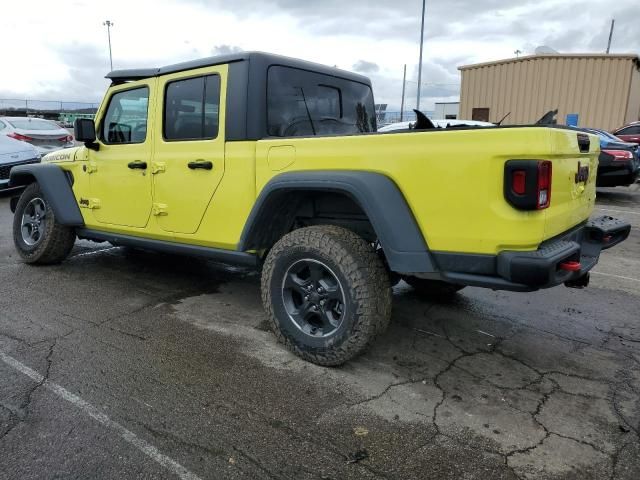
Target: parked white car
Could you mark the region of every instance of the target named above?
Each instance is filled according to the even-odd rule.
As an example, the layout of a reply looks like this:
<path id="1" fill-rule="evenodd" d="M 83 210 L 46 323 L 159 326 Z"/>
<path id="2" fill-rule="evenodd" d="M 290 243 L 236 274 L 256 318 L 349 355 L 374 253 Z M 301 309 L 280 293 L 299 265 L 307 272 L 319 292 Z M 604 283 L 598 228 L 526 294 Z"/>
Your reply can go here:
<path id="1" fill-rule="evenodd" d="M 495 124 L 488 122 L 469 120 L 431 119 L 432 123 L 437 127 L 442 128 L 455 127 L 468 126 L 491 127 L 495 127 Z M 378 129 L 378 132 L 386 132 L 409 129 L 413 127 L 414 121 L 406 121 L 404 122 L 397 122 L 382 127 Z"/>
<path id="2" fill-rule="evenodd" d="M 8 189 L 10 171 L 14 166 L 24 164 L 40 162 L 41 155 L 36 148 L 29 144 L 21 141 L 16 140 L 0 134 L 0 191 Z"/>
<path id="3" fill-rule="evenodd" d="M 55 122 L 38 118 L 24 117 L 0 117 L 0 135 L 7 136 L 20 141 L 26 142 L 34 146 L 43 155 L 53 151 L 74 146 L 74 140 L 69 131 L 63 128 Z"/>

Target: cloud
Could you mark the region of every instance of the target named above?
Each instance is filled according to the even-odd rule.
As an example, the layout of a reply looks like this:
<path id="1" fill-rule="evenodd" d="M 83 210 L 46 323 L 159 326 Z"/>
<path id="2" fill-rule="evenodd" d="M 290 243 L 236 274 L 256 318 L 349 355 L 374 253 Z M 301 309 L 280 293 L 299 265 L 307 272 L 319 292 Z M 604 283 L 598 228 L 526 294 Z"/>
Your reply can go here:
<path id="1" fill-rule="evenodd" d="M 421 5 L 419 0 L 392 2 L 385 0 L 326 0 L 311 2 L 307 0 L 162 0 L 111 0 L 107 2 L 75 0 L 72 9 L 60 9 L 58 4 L 44 0 L 32 0 L 29 16 L 24 16 L 20 4 L 9 1 L 0 18 L 0 28 L 5 38 L 20 38 L 20 48 L 4 48 L 0 81 L 0 97 L 99 101 L 107 84 L 103 77 L 109 68 L 105 29 L 101 24 L 107 17 L 113 21 L 112 38 L 115 68 L 160 66 L 207 56 L 254 50 L 267 51 L 358 71 L 371 76 L 377 101 L 399 109 L 402 86 L 402 65 L 407 64 L 407 102 L 415 101 Z M 531 54 L 537 45 L 548 45 L 561 52 L 603 52 L 606 47 L 610 17 L 618 19 L 611 48 L 614 53 L 637 53 L 640 49 L 637 0 L 582 0 L 578 3 L 564 0 L 458 0 L 450 2 L 427 2 L 422 97 L 429 108 L 439 98 L 455 98 L 459 92 L 459 65 L 511 57 L 517 48 Z M 153 22 L 140 22 L 151 10 L 155 13 Z M 74 25 L 61 35 L 59 25 Z"/>
<path id="2" fill-rule="evenodd" d="M 223 44 L 212 48 L 211 53 L 212 56 L 221 55 L 226 55 L 243 52 L 243 49 L 241 47 Z"/>
<path id="3" fill-rule="evenodd" d="M 353 64 L 352 68 L 354 71 L 366 74 L 376 73 L 381 69 L 376 63 L 363 60 L 359 60 Z"/>

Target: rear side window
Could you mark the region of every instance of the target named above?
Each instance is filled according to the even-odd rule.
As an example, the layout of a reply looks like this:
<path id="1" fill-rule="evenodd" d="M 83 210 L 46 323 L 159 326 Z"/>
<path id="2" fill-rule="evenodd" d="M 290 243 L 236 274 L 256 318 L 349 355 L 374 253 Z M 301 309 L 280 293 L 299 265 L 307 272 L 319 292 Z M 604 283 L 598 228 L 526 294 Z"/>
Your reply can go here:
<path id="1" fill-rule="evenodd" d="M 110 99 L 108 108 L 101 126 L 101 139 L 107 144 L 125 144 L 142 143 L 146 140 L 147 130 L 147 121 L 149 97 L 149 90 L 146 86 L 116 93 Z"/>
<path id="2" fill-rule="evenodd" d="M 376 131 L 375 109 L 371 89 L 368 85 L 357 82 L 289 67 L 271 66 L 268 72 L 268 132 L 270 136 L 281 137 L 300 136 L 356 134 Z"/>
<path id="3" fill-rule="evenodd" d="M 168 83 L 166 87 L 163 120 L 163 135 L 165 140 L 174 141 L 213 139 L 218 136 L 219 120 L 220 79 L 218 75 L 205 76 L 176 81 Z"/>

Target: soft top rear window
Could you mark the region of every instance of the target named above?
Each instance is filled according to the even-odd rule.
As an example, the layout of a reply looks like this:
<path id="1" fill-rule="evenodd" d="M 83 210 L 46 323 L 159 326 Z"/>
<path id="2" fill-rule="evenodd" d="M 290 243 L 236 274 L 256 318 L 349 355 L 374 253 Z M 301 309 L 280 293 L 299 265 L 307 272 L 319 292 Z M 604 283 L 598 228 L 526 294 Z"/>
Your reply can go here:
<path id="1" fill-rule="evenodd" d="M 372 91 L 368 85 L 331 76 L 289 67 L 271 66 L 268 72 L 267 88 L 268 106 L 268 132 L 270 136 L 280 137 L 326 135 L 340 135 L 376 132 L 375 108 Z"/>

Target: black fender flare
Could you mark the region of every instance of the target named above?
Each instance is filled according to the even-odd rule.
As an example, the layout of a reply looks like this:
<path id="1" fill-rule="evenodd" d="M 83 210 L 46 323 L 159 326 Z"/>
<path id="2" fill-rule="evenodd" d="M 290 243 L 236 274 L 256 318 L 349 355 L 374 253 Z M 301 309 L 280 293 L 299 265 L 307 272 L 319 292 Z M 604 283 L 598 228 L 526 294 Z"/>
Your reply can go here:
<path id="1" fill-rule="evenodd" d="M 335 192 L 345 194 L 357 202 L 369 219 L 380 242 L 391 270 L 400 273 L 421 272 L 437 272 L 435 264 L 430 254 L 426 241 L 419 228 L 411 210 L 398 186 L 388 177 L 380 173 L 353 171 L 308 171 L 283 173 L 270 180 L 262 190 L 257 199 L 244 227 L 238 247 L 240 251 L 263 248 L 264 246 L 255 244 L 262 228 L 267 228 L 271 222 L 280 197 L 293 191 L 314 191 Z"/>
<path id="2" fill-rule="evenodd" d="M 21 165 L 11 168 L 9 186 L 12 187 L 27 186 L 33 182 L 37 182 L 47 202 L 55 214 L 56 220 L 59 224 L 76 227 L 84 225 L 84 221 L 73 192 L 69 178 L 60 166 L 48 163 Z"/>

